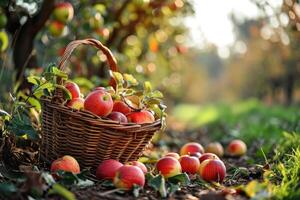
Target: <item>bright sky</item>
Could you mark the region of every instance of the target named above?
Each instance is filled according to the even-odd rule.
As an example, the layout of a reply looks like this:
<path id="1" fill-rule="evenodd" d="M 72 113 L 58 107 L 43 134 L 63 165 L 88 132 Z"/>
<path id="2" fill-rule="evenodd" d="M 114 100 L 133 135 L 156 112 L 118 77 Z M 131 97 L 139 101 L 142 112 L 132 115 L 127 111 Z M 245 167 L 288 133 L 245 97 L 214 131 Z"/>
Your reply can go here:
<path id="1" fill-rule="evenodd" d="M 235 39 L 233 31 L 233 26 L 231 22 L 229 16 L 231 12 L 235 13 L 235 16 L 238 16 L 242 18 L 254 18 L 260 15 L 259 11 L 256 6 L 249 0 L 193 0 L 194 7 L 195 11 L 195 16 L 186 19 L 186 25 L 190 28 L 191 44 L 194 44 L 199 47 L 203 46 L 205 40 L 216 45 L 221 49 L 233 43 Z M 276 7 L 282 3 L 282 0 L 267 0 L 272 6 Z"/>

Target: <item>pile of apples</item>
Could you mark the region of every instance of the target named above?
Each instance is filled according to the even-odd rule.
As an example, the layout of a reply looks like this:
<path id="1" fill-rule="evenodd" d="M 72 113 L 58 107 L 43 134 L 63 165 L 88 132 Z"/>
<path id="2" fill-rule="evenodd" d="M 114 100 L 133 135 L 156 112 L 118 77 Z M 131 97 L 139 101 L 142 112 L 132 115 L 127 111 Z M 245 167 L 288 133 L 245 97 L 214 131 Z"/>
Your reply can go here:
<path id="1" fill-rule="evenodd" d="M 201 144 L 194 142 L 183 145 L 180 151 L 180 154 L 173 152 L 168 153 L 158 160 L 155 166 L 155 169 L 151 170 L 151 173 L 155 172 L 161 174 L 166 179 L 180 174 L 184 172 L 188 174 L 198 174 L 204 180 L 210 182 L 222 182 L 226 175 L 226 168 L 223 162 L 219 157 L 224 153 L 223 146 L 219 143 L 215 142 L 208 145 L 205 150 Z M 101 179 L 112 180 L 116 188 L 119 188 L 125 190 L 131 190 L 136 185 L 143 187 L 146 184 L 145 175 L 148 171 L 147 167 L 142 163 L 138 161 L 134 161 L 123 164 L 116 160 L 110 159 L 100 163 L 96 171 L 96 178 Z M 51 171 L 54 172 L 60 170 L 68 171 L 76 174 L 80 172 L 80 167 L 76 160 L 70 156 L 65 156 L 54 161 L 51 166 Z M 241 156 L 245 154 L 247 149 L 245 143 L 240 140 L 232 140 L 227 147 L 227 153 L 232 156 Z M 219 156 L 210 152 L 215 151 Z"/>
<path id="2" fill-rule="evenodd" d="M 138 111 L 123 101 L 121 100 L 113 100 L 111 93 L 107 92 L 104 87 L 98 87 L 88 94 L 85 99 L 83 98 L 79 88 L 77 84 L 69 81 L 63 86 L 69 91 L 71 95 L 71 99 L 66 103 L 67 106 L 78 110 L 82 109 L 93 113 L 98 116 L 108 118 L 115 121 L 122 123 L 135 123 L 137 124 L 152 123 L 156 120 L 151 110 L 143 109 Z"/>

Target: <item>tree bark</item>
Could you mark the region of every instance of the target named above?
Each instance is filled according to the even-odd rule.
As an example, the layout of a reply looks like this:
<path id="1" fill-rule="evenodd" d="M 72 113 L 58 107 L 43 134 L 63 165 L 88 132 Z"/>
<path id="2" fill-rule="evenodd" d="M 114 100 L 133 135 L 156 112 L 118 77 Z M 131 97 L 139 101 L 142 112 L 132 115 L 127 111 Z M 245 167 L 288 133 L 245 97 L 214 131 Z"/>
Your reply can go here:
<path id="1" fill-rule="evenodd" d="M 28 19 L 24 25 L 21 25 L 19 21 L 20 19 L 14 14 L 9 12 L 8 7 L 6 10 L 6 14 L 8 18 L 8 23 L 6 28 L 10 34 L 14 37 L 12 46 L 13 50 L 13 56 L 14 66 L 17 71 L 16 80 L 21 83 L 21 88 L 27 87 L 28 85 L 24 79 L 24 72 L 26 68 L 32 68 L 37 66 L 36 60 L 36 56 L 33 52 L 34 46 L 34 40 L 37 34 L 43 27 L 50 16 L 54 8 L 55 0 L 44 0 L 41 7 L 39 12 L 32 18 L 28 17 Z"/>

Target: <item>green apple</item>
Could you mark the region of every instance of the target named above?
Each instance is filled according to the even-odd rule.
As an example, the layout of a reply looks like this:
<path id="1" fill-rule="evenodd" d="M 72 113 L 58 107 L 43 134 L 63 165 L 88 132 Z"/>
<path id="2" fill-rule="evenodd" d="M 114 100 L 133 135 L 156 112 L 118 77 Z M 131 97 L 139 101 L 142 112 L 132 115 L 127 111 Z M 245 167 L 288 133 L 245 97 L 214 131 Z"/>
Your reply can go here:
<path id="1" fill-rule="evenodd" d="M 50 34 L 54 37 L 60 37 L 63 33 L 65 29 L 65 25 L 62 23 L 58 21 L 54 21 L 50 22 L 50 23 L 48 27 Z"/>
<path id="2" fill-rule="evenodd" d="M 74 14 L 74 10 L 72 4 L 68 2 L 63 2 L 56 4 L 55 8 L 53 12 L 55 19 L 62 23 L 66 23 L 72 20 Z"/>

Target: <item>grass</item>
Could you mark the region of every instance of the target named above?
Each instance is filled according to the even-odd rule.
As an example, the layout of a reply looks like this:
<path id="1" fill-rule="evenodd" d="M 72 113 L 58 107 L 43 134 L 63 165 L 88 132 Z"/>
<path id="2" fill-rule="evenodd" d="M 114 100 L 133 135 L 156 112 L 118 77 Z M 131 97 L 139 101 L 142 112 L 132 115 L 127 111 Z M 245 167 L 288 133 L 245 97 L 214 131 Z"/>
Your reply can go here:
<path id="1" fill-rule="evenodd" d="M 282 131 L 293 132 L 300 132 L 300 109 L 295 106 L 288 107 L 280 106 L 272 106 L 268 107 L 256 100 L 250 100 L 238 103 L 231 105 L 220 104 L 203 106 L 183 104 L 177 106 L 172 113 L 175 118 L 187 123 L 189 127 L 193 128 L 204 127 L 207 129 L 212 140 L 217 140 L 222 141 L 225 143 L 234 138 L 240 138 L 250 145 L 255 140 L 267 141 L 263 147 L 264 152 L 268 153 L 271 148 L 282 136 Z"/>

